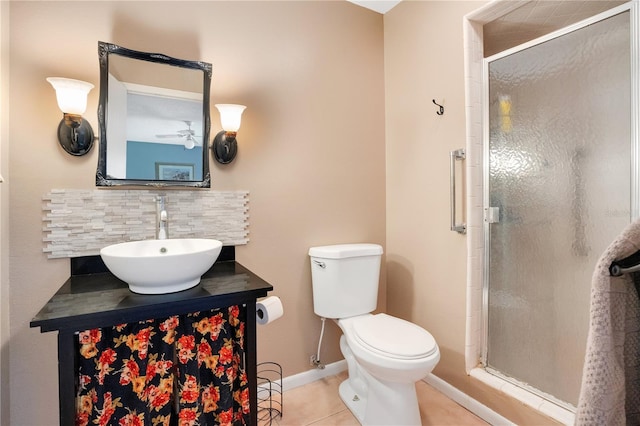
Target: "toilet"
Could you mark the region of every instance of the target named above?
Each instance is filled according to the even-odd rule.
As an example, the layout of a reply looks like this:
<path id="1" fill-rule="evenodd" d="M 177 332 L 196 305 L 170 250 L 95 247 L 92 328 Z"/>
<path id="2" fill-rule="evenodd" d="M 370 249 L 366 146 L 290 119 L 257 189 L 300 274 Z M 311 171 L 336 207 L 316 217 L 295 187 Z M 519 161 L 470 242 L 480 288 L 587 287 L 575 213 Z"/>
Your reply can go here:
<path id="1" fill-rule="evenodd" d="M 440 355 L 439 349 L 432 335 L 418 325 L 383 313 L 371 314 L 376 309 L 382 246 L 375 244 L 341 244 L 310 248 L 314 311 L 318 316 L 335 320 L 343 333 L 340 340 L 340 347 L 348 366 L 348 378 L 339 385 L 339 396 L 362 425 L 422 425 L 415 387 L 415 382 L 427 376 L 439 361 Z"/>

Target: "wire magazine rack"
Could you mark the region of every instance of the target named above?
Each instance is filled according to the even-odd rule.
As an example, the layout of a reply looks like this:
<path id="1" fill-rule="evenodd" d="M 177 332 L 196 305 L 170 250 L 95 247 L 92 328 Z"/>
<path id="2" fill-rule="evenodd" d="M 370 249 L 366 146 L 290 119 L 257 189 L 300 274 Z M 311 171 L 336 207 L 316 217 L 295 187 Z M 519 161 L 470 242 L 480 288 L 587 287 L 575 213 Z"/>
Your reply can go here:
<path id="1" fill-rule="evenodd" d="M 257 365 L 258 369 L 257 380 L 258 420 L 261 425 L 272 425 L 273 420 L 279 417 L 281 418 L 283 413 L 283 401 L 282 396 L 283 392 L 282 381 L 282 369 L 281 365 L 274 362 L 264 362 Z"/>

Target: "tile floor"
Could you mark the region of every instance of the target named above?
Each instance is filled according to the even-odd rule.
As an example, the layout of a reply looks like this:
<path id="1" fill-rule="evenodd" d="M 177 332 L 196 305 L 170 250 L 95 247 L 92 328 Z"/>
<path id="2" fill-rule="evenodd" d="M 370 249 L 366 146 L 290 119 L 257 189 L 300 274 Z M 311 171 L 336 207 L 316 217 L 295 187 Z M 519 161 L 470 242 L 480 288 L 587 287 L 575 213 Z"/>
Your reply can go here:
<path id="1" fill-rule="evenodd" d="M 347 377 L 348 373 L 345 372 L 284 392 L 283 397 L 283 416 L 273 419 L 271 424 L 275 426 L 303 426 L 307 425 L 322 426 L 359 426 L 358 422 L 341 400 L 338 394 L 338 385 Z M 429 385 L 420 380 L 417 384 L 418 398 L 420 402 L 420 409 L 423 425 L 479 426 L 488 424 Z M 270 424 L 268 419 L 263 419 L 259 421 L 259 426 L 266 426 Z M 259 412 L 259 417 L 264 416 L 266 412 Z"/>

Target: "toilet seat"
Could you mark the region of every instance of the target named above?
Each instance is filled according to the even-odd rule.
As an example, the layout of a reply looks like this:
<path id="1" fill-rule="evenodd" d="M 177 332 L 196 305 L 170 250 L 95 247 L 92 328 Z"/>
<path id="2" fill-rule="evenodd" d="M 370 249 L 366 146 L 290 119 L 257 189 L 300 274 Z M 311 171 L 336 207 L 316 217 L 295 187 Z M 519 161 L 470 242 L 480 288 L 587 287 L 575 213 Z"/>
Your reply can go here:
<path id="1" fill-rule="evenodd" d="M 354 339 L 365 348 L 377 354 L 390 358 L 401 360 L 409 360 L 418 359 L 430 356 L 438 350 L 435 340 L 429 332 L 415 324 L 386 314 L 369 315 L 354 319 L 352 326 Z"/>

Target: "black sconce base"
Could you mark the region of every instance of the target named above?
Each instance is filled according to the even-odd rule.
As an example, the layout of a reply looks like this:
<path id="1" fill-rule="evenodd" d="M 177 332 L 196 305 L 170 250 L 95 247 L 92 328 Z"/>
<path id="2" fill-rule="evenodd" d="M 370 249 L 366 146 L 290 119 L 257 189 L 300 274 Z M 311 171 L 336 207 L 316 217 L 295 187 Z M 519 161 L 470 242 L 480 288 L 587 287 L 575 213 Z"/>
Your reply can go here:
<path id="1" fill-rule="evenodd" d="M 217 133 L 214 139 L 212 148 L 214 157 L 219 163 L 223 164 L 227 164 L 233 161 L 237 153 L 237 142 L 235 137 L 228 137 L 224 130 Z"/>
<path id="2" fill-rule="evenodd" d="M 94 140 L 94 134 L 91 125 L 85 120 L 81 118 L 78 120 L 73 120 L 73 121 L 62 119 L 58 127 L 58 140 L 63 149 L 68 153 L 75 156 L 81 156 L 87 154 L 92 148 Z"/>

